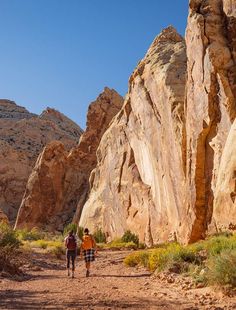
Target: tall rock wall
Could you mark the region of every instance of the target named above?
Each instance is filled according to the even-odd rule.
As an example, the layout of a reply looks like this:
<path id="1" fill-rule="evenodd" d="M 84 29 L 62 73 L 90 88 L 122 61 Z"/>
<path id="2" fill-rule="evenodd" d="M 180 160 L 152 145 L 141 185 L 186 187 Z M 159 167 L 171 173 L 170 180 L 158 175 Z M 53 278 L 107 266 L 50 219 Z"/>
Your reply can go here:
<path id="1" fill-rule="evenodd" d="M 44 150 L 40 155 L 33 171 L 28 180 L 27 189 L 21 204 L 16 223 L 16 227 L 27 227 L 29 228 L 38 227 L 49 230 L 63 230 L 64 226 L 72 221 L 73 217 L 80 217 L 80 213 L 88 192 L 88 181 L 91 170 L 95 167 L 97 162 L 96 151 L 102 136 L 109 124 L 111 120 L 121 109 L 123 102 L 123 98 L 116 92 L 106 87 L 103 93 L 89 106 L 87 118 L 87 127 L 80 139 L 79 144 L 68 152 L 64 149 L 60 143 L 53 143 L 46 146 Z"/>
<path id="2" fill-rule="evenodd" d="M 126 229 L 130 229 L 139 235 L 140 239 L 149 244 L 156 243 L 163 240 L 179 238 L 184 240 L 190 232 L 190 222 L 186 215 L 186 196 L 184 171 L 185 163 L 184 159 L 185 149 L 184 126 L 184 101 L 186 70 L 186 58 L 185 43 L 183 38 L 170 26 L 162 32 L 154 41 L 143 60 L 138 65 L 131 77 L 129 83 L 129 91 L 122 110 L 115 118 L 103 137 L 97 152 L 98 164 L 95 170 L 91 173 L 90 180 L 91 192 L 89 198 L 84 207 L 80 223 L 83 227 L 87 226 L 93 230 L 100 227 L 105 231 L 107 237 L 113 238 L 122 235 Z"/>
<path id="3" fill-rule="evenodd" d="M 213 205 L 217 174 L 218 176 L 221 158 L 227 137 L 236 113 L 236 81 L 235 48 L 235 28 L 236 24 L 227 16 L 223 10 L 223 3 L 229 13 L 234 6 L 230 6 L 230 1 L 214 0 L 203 1 L 195 0 L 191 0 L 186 37 L 188 65 L 188 75 L 186 99 L 186 116 L 187 156 L 186 160 L 187 166 L 186 172 L 187 184 L 189 195 L 189 214 L 194 220 L 190 241 L 195 241 L 204 238 L 206 230 L 212 219 Z"/>
<path id="4" fill-rule="evenodd" d="M 71 149 L 78 142 L 82 132 L 81 128 L 62 114 L 52 109 L 48 109 L 38 116 L 29 112 L 24 108 L 17 105 L 12 101 L 1 99 L 0 102 L 0 207 L 8 217 L 12 223 L 15 219 L 24 194 L 28 178 L 39 154 L 47 143 L 51 141 L 58 140 L 64 143 L 67 149 Z"/>

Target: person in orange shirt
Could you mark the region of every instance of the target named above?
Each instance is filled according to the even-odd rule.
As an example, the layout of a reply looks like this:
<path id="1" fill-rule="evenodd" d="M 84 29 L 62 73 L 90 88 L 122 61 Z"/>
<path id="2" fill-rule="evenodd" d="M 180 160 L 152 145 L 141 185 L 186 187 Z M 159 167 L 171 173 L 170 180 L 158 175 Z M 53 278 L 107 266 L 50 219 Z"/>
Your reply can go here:
<path id="1" fill-rule="evenodd" d="M 90 234 L 89 233 L 89 229 L 87 228 L 84 229 L 84 234 L 82 238 L 82 241 L 80 249 L 80 253 L 81 257 L 84 256 L 85 263 L 86 267 L 86 277 L 89 277 L 90 273 L 90 263 L 95 260 L 95 254 L 97 254 L 97 250 L 96 243 L 92 235 Z"/>

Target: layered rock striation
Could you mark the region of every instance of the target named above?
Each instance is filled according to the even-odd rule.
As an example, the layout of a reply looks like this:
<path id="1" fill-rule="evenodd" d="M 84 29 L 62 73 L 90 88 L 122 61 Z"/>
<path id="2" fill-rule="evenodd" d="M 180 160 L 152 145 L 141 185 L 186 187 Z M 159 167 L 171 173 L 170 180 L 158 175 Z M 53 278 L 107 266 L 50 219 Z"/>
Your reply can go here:
<path id="1" fill-rule="evenodd" d="M 183 240 L 190 230 L 189 221 L 186 215 L 186 199 L 184 165 L 185 144 L 184 133 L 184 100 L 186 73 L 186 53 L 184 39 L 177 33 L 173 27 L 168 27 L 154 41 L 143 60 L 139 64 L 129 80 L 129 90 L 122 110 L 115 118 L 101 140 L 97 153 L 98 161 L 96 169 L 91 173 L 90 180 L 91 192 L 89 198 L 84 207 L 80 223 L 83 227 L 87 226 L 93 230 L 101 227 L 109 238 L 120 236 L 128 229 L 138 234 L 140 238 L 148 244 L 156 243 L 162 240 L 179 238 Z"/>
<path id="2" fill-rule="evenodd" d="M 123 99 L 116 91 L 106 88 L 89 107 L 87 118 L 87 127 L 80 139 L 79 144 L 68 152 L 63 148 L 61 143 L 52 143 L 46 146 L 39 158 L 31 175 L 28 182 L 26 192 L 21 204 L 16 223 L 16 227 L 38 227 L 49 230 L 57 230 L 62 231 L 65 225 L 72 221 L 74 215 L 77 208 L 76 218 L 80 216 L 81 209 L 87 197 L 89 187 L 88 183 L 90 172 L 97 164 L 96 151 L 102 136 L 112 119 L 120 110 L 123 103 Z"/>
<path id="3" fill-rule="evenodd" d="M 0 102 L 0 178 L 0 207 L 8 217 L 10 221 L 14 221 L 23 197 L 28 178 L 39 154 L 48 142 L 56 140 L 63 142 L 67 149 L 71 149 L 78 141 L 82 133 L 82 129 L 62 114 L 52 109 L 48 109 L 40 116 L 30 113 L 24 108 L 17 105 L 11 101 L 2 99 Z"/>
<path id="4" fill-rule="evenodd" d="M 233 121 L 236 114 L 236 83 L 235 32 L 236 26 L 235 19 L 227 15 L 229 11 L 231 15 L 234 6 L 231 1 L 213 0 L 203 1 L 191 0 L 186 37 L 188 65 L 188 78 L 186 90 L 186 121 L 187 155 L 186 160 L 187 166 L 186 170 L 187 186 L 189 194 L 189 216 L 194 219 L 191 235 L 189 240 L 193 242 L 204 237 L 212 218 L 214 196 L 216 193 L 216 182 L 223 149 Z"/>

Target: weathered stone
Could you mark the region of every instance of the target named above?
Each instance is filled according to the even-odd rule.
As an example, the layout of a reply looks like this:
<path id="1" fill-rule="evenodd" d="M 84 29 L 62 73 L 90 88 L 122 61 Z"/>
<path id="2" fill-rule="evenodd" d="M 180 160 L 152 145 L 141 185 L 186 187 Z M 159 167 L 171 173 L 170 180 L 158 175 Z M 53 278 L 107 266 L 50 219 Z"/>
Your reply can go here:
<path id="1" fill-rule="evenodd" d="M 89 175 L 91 171 L 96 165 L 97 161 L 96 156 L 96 151 L 102 136 L 114 115 L 120 110 L 123 103 L 123 98 L 113 90 L 105 87 L 104 91 L 89 107 L 87 119 L 87 128 L 81 137 L 78 145 L 70 150 L 69 154 L 62 148 L 61 144 L 49 144 L 40 156 L 32 173 L 29 179 L 26 192 L 16 221 L 16 227 L 40 227 L 49 230 L 63 230 L 64 226 L 71 221 L 77 208 L 75 218 L 80 217 L 81 208 L 87 196 Z M 53 155 L 55 151 L 59 156 L 48 156 L 48 153 Z M 80 206 L 77 207 L 78 201 Z"/>
<path id="2" fill-rule="evenodd" d="M 227 139 L 224 150 L 222 156 L 218 174 L 217 179 L 214 203 L 213 222 L 216 231 L 229 230 L 236 230 L 236 172 L 236 121 L 234 121 Z"/>
<path id="3" fill-rule="evenodd" d="M 1 209 L 0 210 L 0 224 L 1 222 L 8 223 L 9 223 L 8 218 L 7 217 Z"/>
<path id="4" fill-rule="evenodd" d="M 216 178 L 219 168 L 223 148 L 233 120 L 234 120 L 236 112 L 236 75 L 235 54 L 235 28 L 231 26 L 236 25 L 234 20 L 229 17 L 224 13 L 222 0 L 211 0 L 205 1 L 191 0 L 186 37 L 188 65 L 188 77 L 186 99 L 186 126 L 187 148 L 186 167 L 187 188 L 189 195 L 189 217 L 193 223 L 193 227 L 189 238 L 189 242 L 198 240 L 204 237 L 208 226 L 211 221 Z M 229 32 L 230 26 L 234 31 Z M 231 12 L 230 6 L 226 9 Z"/>
<path id="5" fill-rule="evenodd" d="M 82 132 L 82 129 L 62 114 L 52 109 L 48 109 L 40 116 L 30 113 L 24 108 L 17 105 L 11 101 L 2 99 L 0 102 L 0 146 L 0 207 L 8 217 L 11 222 L 15 220 L 20 204 L 22 200 L 28 178 L 39 154 L 47 143 L 54 140 L 59 140 L 63 142 L 68 150 L 76 145 Z"/>
<path id="6" fill-rule="evenodd" d="M 109 238 L 120 236 L 128 229 L 138 234 L 141 240 L 149 244 L 156 243 L 164 240 L 177 238 L 183 241 L 190 230 L 185 208 L 186 200 L 183 156 L 185 148 L 183 136 L 184 126 L 184 103 L 186 60 L 185 44 L 183 38 L 170 26 L 162 32 L 154 41 L 147 53 L 130 78 L 128 94 L 121 112 L 117 115 L 104 135 L 97 151 L 98 164 L 95 170 L 91 173 L 90 180 L 91 192 L 89 198 L 84 207 L 80 222 L 83 227 L 87 226 L 93 231 L 100 227 Z"/>

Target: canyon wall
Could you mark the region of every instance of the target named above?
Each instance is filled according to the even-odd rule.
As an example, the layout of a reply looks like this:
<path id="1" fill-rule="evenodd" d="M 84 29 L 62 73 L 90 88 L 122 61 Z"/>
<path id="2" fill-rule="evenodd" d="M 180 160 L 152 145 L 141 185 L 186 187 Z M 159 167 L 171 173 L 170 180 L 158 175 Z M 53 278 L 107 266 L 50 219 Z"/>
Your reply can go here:
<path id="1" fill-rule="evenodd" d="M 173 27 L 168 27 L 154 41 L 143 60 L 139 64 L 129 80 L 129 91 L 122 109 L 103 136 L 97 152 L 98 162 L 96 169 L 91 173 L 90 180 L 91 192 L 89 198 L 84 207 L 80 223 L 83 227 L 87 226 L 93 230 L 100 227 L 104 230 L 108 238 L 120 236 L 128 229 L 138 234 L 140 238 L 148 244 L 156 243 L 162 240 L 172 240 L 176 238 L 185 239 L 191 227 L 191 223 L 186 215 L 186 197 L 184 167 L 185 142 L 184 133 L 184 101 L 186 70 L 186 55 L 184 39 L 177 33 Z"/>
<path id="2" fill-rule="evenodd" d="M 71 149 L 78 142 L 82 132 L 81 128 L 74 123 L 65 116 L 54 109 L 47 109 L 39 116 L 29 112 L 24 108 L 17 105 L 12 101 L 1 99 L 0 102 L 0 207 L 8 217 L 12 223 L 15 219 L 24 194 L 28 178 L 39 154 L 47 143 L 54 140 L 58 140 L 63 142 L 67 149 Z"/>
<path id="3" fill-rule="evenodd" d="M 106 87 L 96 100 L 90 104 L 87 117 L 87 127 L 80 139 L 79 144 L 68 152 L 64 148 L 62 143 L 51 143 L 46 146 L 37 161 L 33 171 L 29 178 L 25 194 L 20 207 L 15 227 L 19 228 L 24 227 L 30 228 L 37 227 L 48 230 L 55 231 L 62 231 L 66 224 L 70 223 L 74 217 L 76 218 L 80 217 L 80 213 L 89 189 L 88 181 L 91 170 L 95 167 L 97 162 L 96 151 L 102 136 L 112 119 L 122 107 L 123 99 L 117 92 Z"/>
<path id="4" fill-rule="evenodd" d="M 223 0 L 190 0 L 189 5 L 189 14 L 186 34 L 187 64 L 187 77 L 185 86 L 185 73 L 186 63 L 184 43 L 172 28 L 165 29 L 153 43 L 144 59 L 140 63 L 130 79 L 129 90 L 124 107 L 105 134 L 98 149 L 98 165 L 90 176 L 91 189 L 90 196 L 83 209 L 80 225 L 89 227 L 93 230 L 101 227 L 110 239 L 121 235 L 129 228 L 148 244 L 174 239 L 184 243 L 196 241 L 205 237 L 210 225 L 212 231 L 223 229 L 235 229 L 236 223 L 234 206 L 235 196 L 235 174 L 233 150 L 234 127 L 232 127 L 236 112 L 236 44 L 235 1 Z"/>

